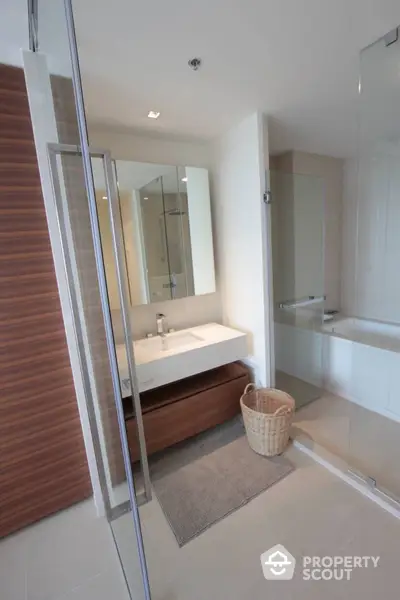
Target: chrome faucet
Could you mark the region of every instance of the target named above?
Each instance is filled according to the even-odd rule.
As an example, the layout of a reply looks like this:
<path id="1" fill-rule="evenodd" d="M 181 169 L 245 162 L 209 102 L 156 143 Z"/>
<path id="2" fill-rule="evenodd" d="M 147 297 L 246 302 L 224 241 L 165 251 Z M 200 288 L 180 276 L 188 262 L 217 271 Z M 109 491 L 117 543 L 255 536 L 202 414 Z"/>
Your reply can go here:
<path id="1" fill-rule="evenodd" d="M 164 330 L 164 325 L 165 315 L 162 313 L 157 313 L 156 315 L 157 335 L 158 335 L 165 338 L 166 334 Z"/>

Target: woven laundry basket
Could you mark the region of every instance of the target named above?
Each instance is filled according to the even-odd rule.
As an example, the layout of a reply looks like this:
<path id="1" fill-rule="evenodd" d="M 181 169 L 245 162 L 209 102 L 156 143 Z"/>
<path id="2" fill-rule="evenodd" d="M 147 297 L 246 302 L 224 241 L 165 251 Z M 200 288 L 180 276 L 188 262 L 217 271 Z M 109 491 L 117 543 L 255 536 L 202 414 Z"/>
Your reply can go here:
<path id="1" fill-rule="evenodd" d="M 257 453 L 266 456 L 274 456 L 282 453 L 288 445 L 290 428 L 295 408 L 295 401 L 291 396 L 280 390 L 269 388 L 258 388 L 253 384 L 248 384 L 245 389 L 240 399 L 240 403 L 247 437 L 250 447 Z"/>

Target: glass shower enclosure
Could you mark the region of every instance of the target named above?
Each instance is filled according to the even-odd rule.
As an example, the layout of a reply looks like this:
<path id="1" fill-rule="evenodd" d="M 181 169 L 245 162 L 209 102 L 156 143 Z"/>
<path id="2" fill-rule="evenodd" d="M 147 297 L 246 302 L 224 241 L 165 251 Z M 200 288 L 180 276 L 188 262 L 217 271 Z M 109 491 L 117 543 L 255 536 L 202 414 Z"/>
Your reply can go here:
<path id="1" fill-rule="evenodd" d="M 352 312 L 365 331 L 359 341 L 352 344 L 351 377 L 355 399 L 362 399 L 361 407 L 355 404 L 350 418 L 349 464 L 369 485 L 396 500 L 400 501 L 400 476 L 396 461 L 400 448 L 400 397 L 398 389 L 398 374 L 400 369 L 400 280 L 398 275 L 400 216 L 400 80 L 399 76 L 400 54 L 400 28 L 396 28 L 362 51 L 360 57 L 359 110 L 359 128 L 356 164 L 353 169 L 356 177 L 357 193 L 353 213 L 357 226 L 354 248 L 355 259 L 353 269 L 351 303 Z"/>
<path id="2" fill-rule="evenodd" d="M 325 218 L 323 181 L 319 178 L 307 175 L 286 172 L 282 170 L 274 170 L 266 174 L 269 184 L 271 203 L 271 235 L 273 266 L 274 333 L 275 343 L 275 386 L 295 397 L 297 409 L 320 397 L 323 386 L 323 347 L 321 331 L 324 317 L 324 223 Z"/>
<path id="3" fill-rule="evenodd" d="M 400 252 L 400 169 L 400 27 L 361 51 L 358 112 L 358 134 L 352 159 L 346 160 L 343 210 L 342 305 L 338 319 L 342 324 L 324 322 L 332 316 L 326 313 L 325 233 L 326 219 L 324 183 L 320 178 L 293 172 L 290 153 L 271 158 L 271 171 L 267 174 L 272 253 L 275 362 L 273 370 L 275 386 L 294 396 L 299 412 L 295 417 L 295 437 L 316 452 L 323 451 L 338 468 L 399 509 L 400 478 L 396 462 L 400 446 L 400 396 L 397 383 L 400 364 L 400 280 L 397 275 Z"/>
<path id="4" fill-rule="evenodd" d="M 103 510 L 110 526 L 123 515 L 128 516 L 124 523 L 126 531 L 131 530 L 134 546 L 124 567 L 135 574 L 135 590 L 131 589 L 132 597 L 150 599 L 150 592 L 138 508 L 139 503 L 150 499 L 151 493 L 140 403 L 135 371 L 129 309 L 129 292 L 123 265 L 123 243 L 115 174 L 110 154 L 107 150 L 89 148 L 71 0 L 29 2 L 29 17 L 31 37 L 31 52 L 25 54 L 25 74 L 43 191 L 51 208 L 48 217 L 51 234 L 57 242 L 67 284 L 65 305 L 69 307 L 68 327 L 76 349 L 71 359 L 74 363 L 75 379 L 81 382 L 79 392 L 88 452 L 94 452 L 90 459 L 98 510 Z M 98 166 L 104 180 L 113 258 L 129 376 L 129 383 L 132 394 L 132 410 L 135 415 L 136 431 L 140 449 L 140 476 L 141 486 L 137 486 L 132 473 L 124 416 L 121 387 L 100 233 L 99 215 L 93 181 L 93 164 Z"/>

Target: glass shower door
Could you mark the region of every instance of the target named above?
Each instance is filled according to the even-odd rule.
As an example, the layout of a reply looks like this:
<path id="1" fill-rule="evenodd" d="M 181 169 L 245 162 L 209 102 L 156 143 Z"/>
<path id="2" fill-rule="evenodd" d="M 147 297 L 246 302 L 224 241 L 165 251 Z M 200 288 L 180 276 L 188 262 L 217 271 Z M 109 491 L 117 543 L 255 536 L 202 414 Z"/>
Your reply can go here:
<path id="1" fill-rule="evenodd" d="M 400 450 L 400 396 L 398 390 L 398 374 L 400 370 L 400 280 L 398 275 L 400 246 L 400 87 L 399 71 L 400 59 L 400 28 L 397 28 L 361 52 L 360 59 L 359 132 L 357 159 L 354 169 L 358 189 L 356 206 L 357 236 L 354 244 L 355 260 L 353 313 L 356 317 L 360 330 L 351 345 L 351 394 L 355 401 L 351 404 L 349 460 L 352 469 L 366 480 L 370 486 L 378 488 L 396 499 L 400 500 L 400 475 L 397 463 L 397 456 Z"/>
<path id="2" fill-rule="evenodd" d="M 106 279 L 99 230 L 92 170 L 78 60 L 71 0 L 58 0 L 53 2 L 29 3 L 30 23 L 35 30 L 32 42 L 32 49 L 39 43 L 41 52 L 30 52 L 25 57 L 25 71 L 43 192 L 46 199 L 49 227 L 56 241 L 57 255 L 65 283 L 65 304 L 68 308 L 66 327 L 75 345 L 71 357 L 79 383 L 77 390 L 82 401 L 82 423 L 88 438 L 88 460 L 93 471 L 93 482 L 98 501 L 96 508 L 103 511 L 111 524 L 122 514 L 126 513 L 125 531 L 131 532 L 134 543 L 124 568 L 135 574 L 135 589 L 131 591 L 134 598 L 150 598 L 149 585 L 136 497 L 126 435 L 120 383 Z M 113 201 L 110 205 L 110 219 L 114 246 L 117 250 L 119 234 L 115 209 L 117 202 L 111 159 L 108 153 L 98 153 L 103 163 L 108 198 Z M 124 326 L 130 384 L 134 396 L 136 387 L 131 341 L 129 323 L 126 319 L 127 297 L 123 272 L 119 268 L 118 279 L 120 303 Z M 118 552 L 115 548 L 115 577 L 124 586 L 124 579 L 117 562 Z M 136 393 L 135 403 L 136 417 L 140 416 L 139 398 Z M 146 472 L 147 456 L 143 448 L 143 471 Z M 145 493 L 150 496 L 149 480 L 145 478 Z M 94 503 L 89 507 L 95 515 Z"/>
<path id="3" fill-rule="evenodd" d="M 321 331 L 324 318 L 324 189 L 322 180 L 312 176 L 289 173 L 276 170 L 269 173 L 269 181 L 271 205 L 271 229 L 273 264 L 275 363 L 275 386 L 285 391 L 294 397 L 297 409 L 320 397 L 323 384 L 323 339 Z"/>
<path id="4" fill-rule="evenodd" d="M 109 226 L 119 298 L 119 312 L 125 337 L 125 344 L 115 347 L 113 331 L 105 331 L 101 339 L 108 352 L 95 337 L 101 330 L 101 314 L 97 291 L 93 286 L 96 281 L 88 237 L 90 233 L 88 214 L 86 224 L 83 218 L 85 210 L 73 201 L 83 202 L 83 196 L 72 193 L 68 183 L 68 174 L 79 171 L 82 154 L 78 146 L 58 144 L 49 144 L 49 159 L 60 231 L 71 292 L 71 303 L 75 311 L 76 329 L 80 337 L 79 341 L 82 348 L 82 370 L 87 371 L 88 389 L 92 388 L 94 415 L 98 430 L 98 451 L 101 455 L 104 468 L 103 488 L 108 518 L 113 531 L 122 515 L 126 515 L 125 527 L 128 531 L 134 520 L 137 545 L 131 549 L 129 562 L 122 563 L 128 581 L 128 570 L 135 573 L 135 587 L 130 589 L 132 597 L 141 597 L 143 591 L 139 571 L 139 563 L 146 571 L 146 566 L 142 542 L 138 505 L 152 499 L 141 408 L 136 377 L 129 313 L 128 289 L 123 262 L 121 225 L 113 167 L 110 154 L 102 151 L 89 152 L 92 164 L 100 162 L 103 169 L 105 198 L 108 208 Z M 140 459 L 133 474 L 128 446 L 137 445 Z M 104 254 L 106 239 L 100 237 L 99 214 L 95 204 L 95 231 Z M 79 306 L 79 301 L 74 291 L 77 286 L 85 293 L 83 305 Z M 111 281 L 107 277 L 107 270 L 103 266 L 108 299 Z M 129 432 L 125 422 L 126 410 L 135 417 L 130 421 Z M 83 316 L 86 323 L 86 333 L 80 322 Z M 129 389 L 128 395 L 124 393 L 126 385 Z"/>

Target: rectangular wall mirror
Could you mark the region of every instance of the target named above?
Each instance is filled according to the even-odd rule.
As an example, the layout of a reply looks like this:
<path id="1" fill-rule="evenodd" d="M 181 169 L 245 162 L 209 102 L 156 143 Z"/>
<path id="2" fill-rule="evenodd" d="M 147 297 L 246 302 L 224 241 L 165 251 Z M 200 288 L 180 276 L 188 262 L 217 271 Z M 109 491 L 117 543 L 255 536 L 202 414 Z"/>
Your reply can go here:
<path id="1" fill-rule="evenodd" d="M 119 204 L 124 242 L 125 262 L 125 275 L 129 289 L 131 305 L 133 306 L 215 292 L 215 278 L 208 171 L 204 168 L 173 166 L 118 160 L 114 160 L 114 167 L 119 197 Z M 106 195 L 102 166 L 93 159 L 93 168 L 103 251 L 111 309 L 119 309 L 119 303 L 108 211 L 108 199 Z"/>

